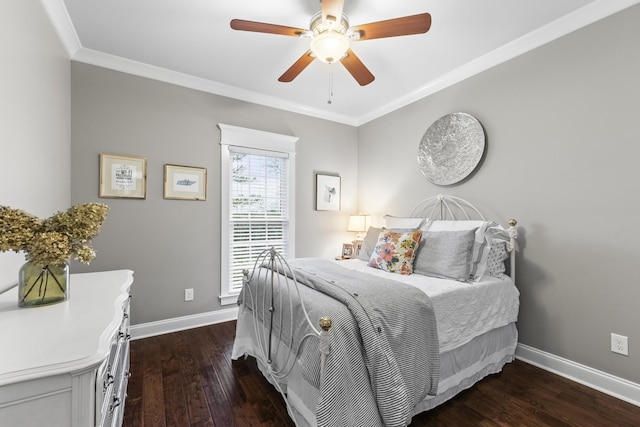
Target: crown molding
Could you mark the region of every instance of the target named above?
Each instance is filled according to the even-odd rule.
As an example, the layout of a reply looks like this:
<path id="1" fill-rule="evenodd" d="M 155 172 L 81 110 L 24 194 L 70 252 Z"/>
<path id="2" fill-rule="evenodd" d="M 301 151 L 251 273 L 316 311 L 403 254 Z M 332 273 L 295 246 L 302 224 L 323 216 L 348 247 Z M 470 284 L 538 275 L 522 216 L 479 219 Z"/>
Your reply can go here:
<path id="1" fill-rule="evenodd" d="M 521 37 L 462 66 L 430 82 L 417 90 L 395 100 L 356 119 L 356 126 L 359 126 L 426 97 L 455 84 L 534 49 L 636 4 L 640 3 L 640 0 L 599 0 Z"/>
<path id="2" fill-rule="evenodd" d="M 357 117 L 336 114 L 279 98 L 154 66 L 82 47 L 63 0 L 39 0 L 53 25 L 64 47 L 72 60 L 189 88 L 218 95 L 357 127 L 426 97 L 509 60 L 613 14 L 639 3 L 640 0 L 598 0 L 485 55 L 474 60 L 428 83 L 422 87 L 395 100 Z"/>
<path id="3" fill-rule="evenodd" d="M 73 55 L 72 60 L 102 67 L 142 77 L 177 85 L 188 88 L 274 108 L 350 125 L 355 126 L 355 120 L 349 117 L 311 108 L 305 105 L 284 100 L 280 98 L 259 93 L 178 72 L 89 49 L 81 48 Z"/>
<path id="4" fill-rule="evenodd" d="M 60 41 L 70 58 L 72 58 L 81 47 L 81 44 L 63 0 L 39 0 L 48 18 L 57 34 Z"/>

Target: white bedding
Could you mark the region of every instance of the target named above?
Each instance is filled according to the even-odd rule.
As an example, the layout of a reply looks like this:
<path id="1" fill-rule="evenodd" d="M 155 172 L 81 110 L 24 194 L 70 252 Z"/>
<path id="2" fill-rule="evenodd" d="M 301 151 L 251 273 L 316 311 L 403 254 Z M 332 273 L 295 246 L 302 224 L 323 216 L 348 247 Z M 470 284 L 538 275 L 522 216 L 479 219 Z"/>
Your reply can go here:
<path id="1" fill-rule="evenodd" d="M 479 281 L 467 283 L 430 277 L 418 274 L 404 275 L 390 273 L 369 267 L 366 261 L 353 259 L 337 261 L 343 267 L 394 280 L 417 287 L 424 292 L 431 298 L 436 315 L 439 344 L 441 353 L 460 346 L 490 330 L 504 326 L 517 320 L 519 305 L 519 292 L 510 278 L 506 276 L 502 279 L 486 276 Z"/>

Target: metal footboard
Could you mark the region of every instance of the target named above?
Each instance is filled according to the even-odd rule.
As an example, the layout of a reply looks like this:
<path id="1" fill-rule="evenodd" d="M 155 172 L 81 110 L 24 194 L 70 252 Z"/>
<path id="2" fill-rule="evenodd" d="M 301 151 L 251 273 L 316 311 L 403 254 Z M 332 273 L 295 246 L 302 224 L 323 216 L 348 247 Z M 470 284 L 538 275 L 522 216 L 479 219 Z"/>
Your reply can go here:
<path id="1" fill-rule="evenodd" d="M 240 304 L 253 312 L 253 323 L 256 351 L 255 357 L 264 369 L 271 382 L 283 396 L 290 416 L 295 420 L 285 392 L 281 386 L 282 381 L 290 374 L 305 343 L 310 339 L 317 339 L 320 353 L 320 383 L 324 380 L 326 358 L 330 351 L 330 331 L 333 321 L 326 316 L 319 319 L 319 330 L 310 318 L 299 290 L 294 270 L 275 249 L 271 248 L 263 251 L 259 254 L 251 271 L 243 270 L 243 294 Z M 296 307 L 300 307 L 310 331 L 300 339 L 294 339 L 296 334 L 294 316 Z M 260 285 L 255 287 L 248 285 L 254 281 Z"/>

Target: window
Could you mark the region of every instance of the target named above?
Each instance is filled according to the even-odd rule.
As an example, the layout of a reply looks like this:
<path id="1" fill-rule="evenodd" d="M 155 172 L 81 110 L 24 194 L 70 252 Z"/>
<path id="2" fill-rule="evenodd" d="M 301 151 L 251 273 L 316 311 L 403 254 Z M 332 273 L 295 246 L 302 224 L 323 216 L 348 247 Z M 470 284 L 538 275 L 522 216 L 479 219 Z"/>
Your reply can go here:
<path id="1" fill-rule="evenodd" d="M 222 133 L 221 144 L 222 201 L 221 252 L 222 256 L 221 281 L 221 304 L 226 305 L 235 303 L 242 286 L 242 271 L 253 267 L 256 257 L 265 249 L 273 247 L 286 257 L 294 257 L 294 198 L 295 142 L 298 138 L 219 124 Z"/>

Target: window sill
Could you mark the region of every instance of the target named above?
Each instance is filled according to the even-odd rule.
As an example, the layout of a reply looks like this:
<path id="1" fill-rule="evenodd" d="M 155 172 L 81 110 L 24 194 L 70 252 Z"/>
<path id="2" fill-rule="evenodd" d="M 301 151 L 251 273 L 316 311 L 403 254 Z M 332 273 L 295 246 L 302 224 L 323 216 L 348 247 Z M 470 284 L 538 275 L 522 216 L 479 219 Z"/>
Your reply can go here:
<path id="1" fill-rule="evenodd" d="M 219 297 L 221 306 L 236 304 L 237 304 L 238 296 L 240 295 L 236 294 L 232 294 L 234 295 L 228 294 L 230 295 L 220 295 Z"/>

